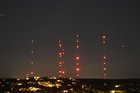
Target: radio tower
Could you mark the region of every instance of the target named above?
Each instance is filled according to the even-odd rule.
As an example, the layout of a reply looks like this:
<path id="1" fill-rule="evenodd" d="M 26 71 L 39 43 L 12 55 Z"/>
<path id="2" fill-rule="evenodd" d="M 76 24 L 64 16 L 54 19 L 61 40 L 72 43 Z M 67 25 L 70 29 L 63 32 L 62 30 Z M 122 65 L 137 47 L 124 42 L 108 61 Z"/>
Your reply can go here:
<path id="1" fill-rule="evenodd" d="M 61 40 L 58 41 L 59 45 L 59 53 L 58 51 L 59 59 L 59 72 L 58 70 L 59 77 L 62 77 L 60 78 L 64 77 L 65 72 L 64 69 L 64 49 L 62 45 Z"/>
<path id="2" fill-rule="evenodd" d="M 102 35 L 102 39 L 103 49 L 103 76 L 104 80 L 107 79 L 107 62 L 106 49 L 106 45 L 107 39 L 106 35 Z M 104 86 L 106 86 L 106 82 L 104 82 Z"/>
<path id="3" fill-rule="evenodd" d="M 35 59 L 36 49 L 36 44 L 35 40 L 31 40 L 31 44 L 30 57 L 30 66 L 31 66 L 29 74 L 26 74 L 26 76 L 27 78 L 32 77 L 34 76 L 34 72 L 35 68 L 34 70 Z"/>
<path id="4" fill-rule="evenodd" d="M 79 49 L 80 45 L 79 47 L 79 35 L 76 35 L 76 51 L 77 51 L 75 59 L 76 63 L 76 69 L 75 67 L 76 73 L 76 77 L 79 77 L 80 75 L 80 62 Z"/>

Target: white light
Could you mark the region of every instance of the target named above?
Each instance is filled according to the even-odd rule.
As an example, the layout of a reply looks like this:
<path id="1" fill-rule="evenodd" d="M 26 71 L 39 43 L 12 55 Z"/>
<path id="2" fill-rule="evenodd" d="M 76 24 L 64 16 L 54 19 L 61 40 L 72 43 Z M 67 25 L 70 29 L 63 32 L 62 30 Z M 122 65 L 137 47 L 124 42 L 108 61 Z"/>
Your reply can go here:
<path id="1" fill-rule="evenodd" d="M 79 41 L 80 40 L 77 40 L 77 44 Z"/>
<path id="2" fill-rule="evenodd" d="M 116 88 L 120 87 L 120 85 L 115 85 Z"/>
<path id="3" fill-rule="evenodd" d="M 62 62 L 59 62 L 59 64 L 62 64 Z"/>
<path id="4" fill-rule="evenodd" d="M 61 43 L 60 45 L 59 43 L 59 47 L 62 47 Z"/>
<path id="5" fill-rule="evenodd" d="M 103 69 L 106 70 L 106 68 Z"/>
<path id="6" fill-rule="evenodd" d="M 32 44 L 34 41 L 35 40 L 31 40 Z"/>
<path id="7" fill-rule="evenodd" d="M 73 91 L 73 88 L 69 89 L 72 91 Z"/>
<path id="8" fill-rule="evenodd" d="M 63 90 L 64 93 L 67 93 L 69 91 L 67 90 Z"/>
<path id="9" fill-rule="evenodd" d="M 106 76 L 106 74 L 103 75 Z"/>
<path id="10" fill-rule="evenodd" d="M 101 37 L 104 39 L 107 37 L 105 36 Z"/>
<path id="11" fill-rule="evenodd" d="M 106 59 L 106 56 L 102 57 L 105 59 Z"/>
<path id="12" fill-rule="evenodd" d="M 79 35 L 76 36 L 79 37 Z"/>
<path id="13" fill-rule="evenodd" d="M 62 53 L 59 53 L 59 57 L 62 57 Z"/>
<path id="14" fill-rule="evenodd" d="M 79 63 L 76 64 L 79 65 Z"/>
<path id="15" fill-rule="evenodd" d="M 105 42 L 107 41 L 103 41 L 103 44 L 107 43 Z"/>
<path id="16" fill-rule="evenodd" d="M 76 47 L 77 48 L 79 48 L 78 44 Z"/>
<path id="17" fill-rule="evenodd" d="M 32 76 L 34 72 L 31 72 Z"/>
<path id="18" fill-rule="evenodd" d="M 79 60 L 81 58 L 77 56 L 76 59 Z"/>

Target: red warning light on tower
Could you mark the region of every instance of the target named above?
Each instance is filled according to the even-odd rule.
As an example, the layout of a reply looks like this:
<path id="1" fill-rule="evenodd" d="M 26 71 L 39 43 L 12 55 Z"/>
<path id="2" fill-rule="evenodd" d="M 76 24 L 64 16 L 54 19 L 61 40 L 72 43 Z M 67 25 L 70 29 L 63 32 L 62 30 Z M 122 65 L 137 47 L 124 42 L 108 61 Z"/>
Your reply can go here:
<path id="1" fill-rule="evenodd" d="M 31 75 L 35 74 L 33 73 L 35 72 L 31 72 Z"/>
<path id="2" fill-rule="evenodd" d="M 76 60 L 80 60 L 80 57 L 78 56 L 77 55 Z"/>
<path id="3" fill-rule="evenodd" d="M 80 71 L 80 69 L 78 68 L 76 68 L 76 71 Z"/>
<path id="4" fill-rule="evenodd" d="M 34 40 L 31 40 L 32 43 L 34 43 Z"/>
<path id="5" fill-rule="evenodd" d="M 63 72 L 62 70 L 62 74 L 65 74 L 64 70 Z"/>
<path id="6" fill-rule="evenodd" d="M 103 44 L 107 43 L 106 42 L 106 36 L 104 35 L 103 34 L 102 39 Z"/>
<path id="7" fill-rule="evenodd" d="M 79 45 L 77 45 L 76 48 L 79 48 Z"/>
<path id="8" fill-rule="evenodd" d="M 104 39 L 107 37 L 104 35 L 101 37 Z"/>
<path id="9" fill-rule="evenodd" d="M 62 53 L 60 51 L 59 56 L 60 57 L 62 57 Z"/>
<path id="10" fill-rule="evenodd" d="M 77 39 L 79 36 L 80 35 L 77 35 Z"/>

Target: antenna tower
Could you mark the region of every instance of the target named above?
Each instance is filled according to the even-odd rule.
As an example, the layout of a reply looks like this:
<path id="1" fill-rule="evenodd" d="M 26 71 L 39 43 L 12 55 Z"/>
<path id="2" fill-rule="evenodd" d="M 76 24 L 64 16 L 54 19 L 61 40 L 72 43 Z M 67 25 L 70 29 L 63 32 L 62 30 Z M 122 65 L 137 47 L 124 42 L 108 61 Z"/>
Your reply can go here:
<path id="1" fill-rule="evenodd" d="M 58 71 L 59 77 L 64 77 L 65 72 L 64 69 L 64 50 L 63 46 L 61 42 L 61 40 L 58 41 L 59 47 L 59 53 L 58 51 L 59 59 L 59 70 Z"/>

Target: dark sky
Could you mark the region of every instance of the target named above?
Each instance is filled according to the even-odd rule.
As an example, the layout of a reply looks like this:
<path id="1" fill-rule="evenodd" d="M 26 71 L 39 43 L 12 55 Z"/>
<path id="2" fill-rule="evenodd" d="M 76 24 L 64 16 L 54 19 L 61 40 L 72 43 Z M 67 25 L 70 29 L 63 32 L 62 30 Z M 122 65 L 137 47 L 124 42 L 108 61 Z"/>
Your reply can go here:
<path id="1" fill-rule="evenodd" d="M 103 78 L 103 64 L 102 60 L 103 50 L 103 46 L 101 42 L 101 36 L 105 33 L 107 36 L 107 41 L 106 50 L 107 60 L 108 78 L 140 78 L 140 41 L 140 11 L 139 0 L 89 0 L 91 1 L 85 0 L 86 1 L 78 0 L 80 1 L 74 0 L 0 0 L 0 77 L 25 77 L 25 75 L 29 70 L 31 66 L 29 60 L 31 56 L 30 53 L 31 46 L 30 42 L 33 38 L 36 42 L 36 47 L 37 52 L 35 58 L 36 58 L 35 69 L 36 67 L 35 74 L 42 76 L 56 76 L 58 71 L 58 57 L 57 53 L 58 47 L 58 40 L 61 39 L 64 45 L 65 51 L 65 59 L 66 76 L 70 77 L 74 77 L 74 57 L 76 52 L 74 46 L 74 42 L 77 32 L 80 36 L 80 51 L 79 51 L 81 58 L 81 77 L 92 78 Z"/>

